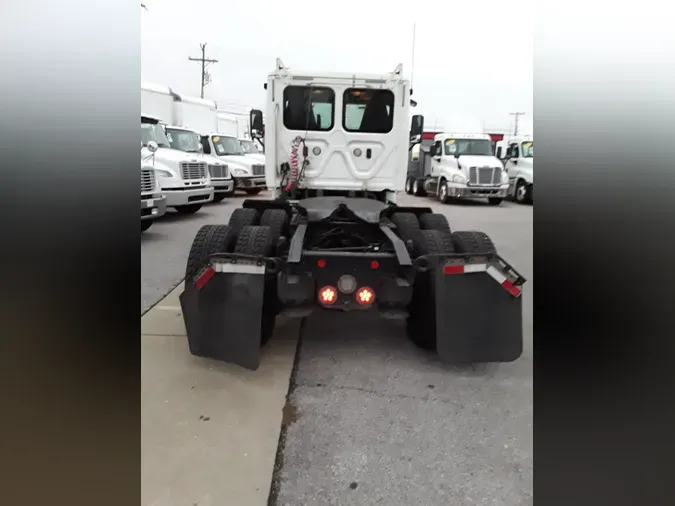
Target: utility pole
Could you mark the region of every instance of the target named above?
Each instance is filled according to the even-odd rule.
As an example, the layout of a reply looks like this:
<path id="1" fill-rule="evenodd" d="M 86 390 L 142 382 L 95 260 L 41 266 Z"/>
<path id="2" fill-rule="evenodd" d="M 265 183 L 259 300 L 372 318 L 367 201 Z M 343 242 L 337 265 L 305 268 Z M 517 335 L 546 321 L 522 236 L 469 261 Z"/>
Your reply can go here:
<path id="1" fill-rule="evenodd" d="M 510 113 L 511 116 L 515 116 L 515 130 L 514 135 L 518 135 L 518 123 L 519 117 L 525 114 L 524 112 L 513 112 L 515 113 Z"/>
<path id="2" fill-rule="evenodd" d="M 202 43 L 200 46 L 202 54 L 201 58 L 189 57 L 187 58 L 191 61 L 201 62 L 201 68 L 202 66 L 201 75 L 201 98 L 204 98 L 204 88 L 210 80 L 206 71 L 208 64 L 215 63 L 219 60 L 211 59 L 207 59 L 205 56 L 206 43 Z"/>

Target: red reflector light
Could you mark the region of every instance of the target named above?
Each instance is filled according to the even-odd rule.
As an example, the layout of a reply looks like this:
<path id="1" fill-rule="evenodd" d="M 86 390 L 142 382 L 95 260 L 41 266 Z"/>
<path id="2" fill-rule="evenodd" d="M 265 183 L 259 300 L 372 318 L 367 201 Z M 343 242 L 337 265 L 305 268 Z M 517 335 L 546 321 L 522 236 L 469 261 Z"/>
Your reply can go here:
<path id="1" fill-rule="evenodd" d="M 320 259 L 319 261 L 318 259 L 317 266 L 320 268 L 324 268 L 326 265 L 326 261 L 322 259 Z"/>
<path id="2" fill-rule="evenodd" d="M 370 304 L 374 301 L 375 297 L 374 293 L 371 289 L 367 288 L 362 288 L 357 291 L 356 298 L 357 302 L 362 305 L 366 305 Z"/>
<path id="3" fill-rule="evenodd" d="M 195 281 L 196 289 L 200 290 L 215 274 L 215 270 L 211 267 L 208 267 Z"/>
<path id="4" fill-rule="evenodd" d="M 371 268 L 374 269 L 374 270 L 379 268 L 379 262 L 375 260 L 374 259 L 371 263 Z"/>
<path id="5" fill-rule="evenodd" d="M 337 299 L 337 292 L 335 288 L 328 286 L 324 286 L 319 292 L 319 299 L 322 304 L 328 305 L 334 303 Z"/>

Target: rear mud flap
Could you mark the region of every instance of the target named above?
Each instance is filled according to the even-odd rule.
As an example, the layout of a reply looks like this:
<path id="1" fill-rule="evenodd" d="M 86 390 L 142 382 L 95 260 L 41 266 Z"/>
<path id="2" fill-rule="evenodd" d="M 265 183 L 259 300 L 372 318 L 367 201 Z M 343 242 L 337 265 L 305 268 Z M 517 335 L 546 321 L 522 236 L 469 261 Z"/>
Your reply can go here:
<path id="1" fill-rule="evenodd" d="M 506 272 L 498 263 L 473 265 L 446 264 L 442 263 L 435 268 L 435 288 L 437 351 L 443 361 L 449 363 L 511 362 L 519 358 L 523 352 L 521 283 L 525 281 L 518 275 L 513 276 Z"/>
<path id="2" fill-rule="evenodd" d="M 196 277 L 194 283 L 188 283 L 185 290 L 179 297 L 184 317 L 190 352 L 194 355 L 235 364 L 251 370 L 256 370 L 260 364 L 261 333 L 265 280 L 265 265 L 214 264 Z M 222 272 L 235 269 L 239 272 Z"/>

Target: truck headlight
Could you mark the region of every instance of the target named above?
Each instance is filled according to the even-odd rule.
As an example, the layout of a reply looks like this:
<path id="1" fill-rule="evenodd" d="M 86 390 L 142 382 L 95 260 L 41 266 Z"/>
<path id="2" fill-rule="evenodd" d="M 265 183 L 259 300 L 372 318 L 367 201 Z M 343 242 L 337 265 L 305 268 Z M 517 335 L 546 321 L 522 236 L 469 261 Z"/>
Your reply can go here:
<path id="1" fill-rule="evenodd" d="M 155 170 L 155 171 L 158 176 L 169 177 L 175 177 L 169 172 L 164 170 L 156 169 Z"/>
<path id="2" fill-rule="evenodd" d="M 243 176 L 248 175 L 247 171 L 243 169 L 238 168 L 234 168 L 233 171 L 234 174 L 237 175 Z"/>
<path id="3" fill-rule="evenodd" d="M 452 177 L 452 181 L 456 183 L 463 184 L 467 183 L 466 182 L 466 179 L 460 175 L 453 175 Z"/>

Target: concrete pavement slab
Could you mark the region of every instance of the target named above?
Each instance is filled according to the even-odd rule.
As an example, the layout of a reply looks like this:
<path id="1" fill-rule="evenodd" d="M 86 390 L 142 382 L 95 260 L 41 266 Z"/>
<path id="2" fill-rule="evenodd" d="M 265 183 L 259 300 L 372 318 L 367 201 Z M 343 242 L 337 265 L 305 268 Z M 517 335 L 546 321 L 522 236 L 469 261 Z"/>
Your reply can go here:
<path id="1" fill-rule="evenodd" d="M 279 319 L 275 334 L 263 351 L 261 367 L 256 371 L 250 371 L 234 366 L 196 357 L 189 354 L 177 298 L 180 287 L 142 317 L 144 334 L 141 338 L 142 364 L 141 408 L 142 412 L 142 504 L 146 506 L 225 506 L 266 506 L 277 449 L 283 410 L 294 360 L 300 321 Z"/>

